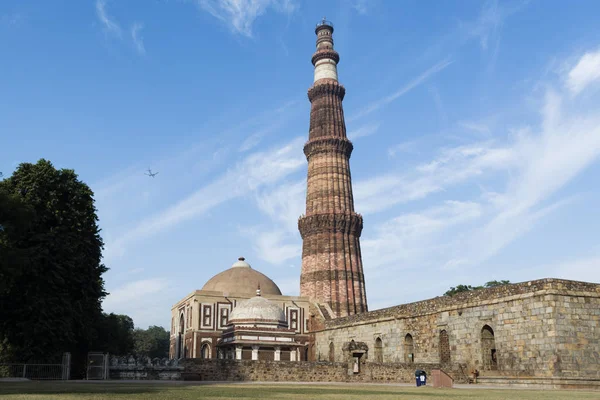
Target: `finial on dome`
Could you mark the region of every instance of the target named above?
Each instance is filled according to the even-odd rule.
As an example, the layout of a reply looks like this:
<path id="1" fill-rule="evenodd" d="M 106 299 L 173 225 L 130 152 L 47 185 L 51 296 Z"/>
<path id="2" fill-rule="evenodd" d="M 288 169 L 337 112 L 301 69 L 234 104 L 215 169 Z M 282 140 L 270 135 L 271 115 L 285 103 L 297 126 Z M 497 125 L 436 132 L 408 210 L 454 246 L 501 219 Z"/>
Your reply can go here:
<path id="1" fill-rule="evenodd" d="M 257 288 L 256 295 L 260 297 L 261 296 L 260 283 L 259 283 Z"/>
<path id="2" fill-rule="evenodd" d="M 246 259 L 243 257 L 239 257 L 238 259 L 239 261 L 243 261 Z"/>

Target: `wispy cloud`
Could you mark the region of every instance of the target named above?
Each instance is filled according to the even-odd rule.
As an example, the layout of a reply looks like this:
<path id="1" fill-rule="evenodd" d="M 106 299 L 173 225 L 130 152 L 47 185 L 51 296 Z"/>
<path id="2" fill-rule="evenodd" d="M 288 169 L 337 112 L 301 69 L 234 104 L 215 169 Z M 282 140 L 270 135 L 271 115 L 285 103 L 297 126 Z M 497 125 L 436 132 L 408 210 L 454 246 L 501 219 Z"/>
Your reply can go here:
<path id="1" fill-rule="evenodd" d="M 133 316 L 137 327 L 144 328 L 151 324 L 155 324 L 156 318 L 156 309 L 164 309 L 163 299 L 159 298 L 158 294 L 166 292 L 170 288 L 171 284 L 168 279 L 160 278 L 149 278 L 130 282 L 114 289 L 110 290 L 110 294 L 104 299 L 102 306 L 105 312 L 111 312 Z"/>
<path id="2" fill-rule="evenodd" d="M 572 94 L 577 95 L 587 87 L 592 84 L 600 80 L 600 50 L 597 51 L 585 53 L 579 60 L 577 64 L 570 70 L 566 78 L 566 85 Z"/>
<path id="3" fill-rule="evenodd" d="M 252 26 L 255 20 L 270 8 L 278 12 L 289 14 L 293 12 L 297 7 L 295 1 L 291 0 L 196 0 L 201 9 L 202 9 L 230 26 L 231 30 L 236 33 L 241 34 L 248 37 L 252 37 Z"/>
<path id="4" fill-rule="evenodd" d="M 453 63 L 453 61 L 446 59 L 436 64 L 428 69 L 417 77 L 395 92 L 369 105 L 350 117 L 348 120 L 350 122 L 367 115 L 387 105 L 410 91 L 424 82 L 432 76 L 443 70 Z"/>
<path id="5" fill-rule="evenodd" d="M 412 141 L 403 142 L 393 146 L 388 149 L 388 156 L 390 157 L 394 157 L 399 153 L 408 153 L 417 152 L 417 146 L 418 142 L 416 140 L 412 140 Z"/>
<path id="6" fill-rule="evenodd" d="M 249 238 L 254 241 L 254 248 L 260 258 L 275 265 L 279 265 L 292 258 L 299 256 L 301 252 L 301 241 L 297 227 L 298 217 L 304 212 L 305 202 L 306 179 L 297 181 L 285 182 L 267 190 L 260 190 L 256 192 L 255 197 L 258 208 L 269 218 L 269 224 L 264 224 L 245 232 Z"/>
<path id="7" fill-rule="evenodd" d="M 140 34 L 140 33 L 143 28 L 143 24 L 137 22 L 132 25 L 132 26 L 130 30 L 132 40 L 136 49 L 139 54 L 144 55 L 146 52 L 144 44 L 143 38 Z"/>
<path id="8" fill-rule="evenodd" d="M 496 41 L 500 40 L 500 32 L 505 19 L 527 6 L 530 0 L 520 0 L 509 2 L 499 2 L 496 0 L 486 0 L 482 6 L 478 17 L 473 23 L 462 23 L 463 27 L 467 30 L 469 34 L 479 39 L 480 45 L 484 50 L 488 49 L 490 40 Z"/>
<path id="9" fill-rule="evenodd" d="M 371 123 L 363 125 L 356 129 L 347 133 L 347 135 L 350 140 L 355 140 L 362 137 L 370 136 L 377 132 L 381 124 L 382 123 L 376 122 L 378 123 Z"/>
<path id="10" fill-rule="evenodd" d="M 374 234 L 363 241 L 365 258 L 375 267 L 406 268 L 417 265 L 449 269 L 471 267 L 485 262 L 519 237 L 532 229 L 543 218 L 556 210 L 573 204 L 577 197 L 572 195 L 555 198 L 561 189 L 592 164 L 600 160 L 600 117 L 591 109 L 571 106 L 567 93 L 558 91 L 548 85 L 540 110 L 542 120 L 539 126 L 527 126 L 513 131 L 504 145 L 494 141 L 480 142 L 441 150 L 433 160 L 416 165 L 412 170 L 402 174 L 388 174 L 360 182 L 356 186 L 357 210 L 366 213 L 379 212 L 397 203 L 423 198 L 459 184 L 471 183 L 476 187 L 484 178 L 503 188 L 494 192 L 486 191 L 473 200 L 447 203 L 442 206 L 401 215 L 378 226 Z M 580 60 L 565 76 L 570 76 L 582 64 Z M 452 233 L 445 232 L 448 226 L 453 226 Z"/>
<path id="11" fill-rule="evenodd" d="M 96 13 L 98 18 L 102 24 L 106 32 L 112 34 L 116 36 L 121 37 L 121 28 L 117 22 L 107 13 L 106 8 L 106 4 L 107 4 L 106 0 L 96 0 Z"/>
<path id="12" fill-rule="evenodd" d="M 492 132 L 491 131 L 490 127 L 486 124 L 482 122 L 474 121 L 460 121 L 458 124 L 461 128 L 484 135 L 488 135 Z"/>
<path id="13" fill-rule="evenodd" d="M 155 235 L 180 223 L 200 216 L 218 205 L 230 200 L 247 194 L 260 188 L 264 185 L 276 183 L 305 164 L 305 158 L 300 149 L 304 141 L 301 137 L 287 144 L 267 151 L 254 153 L 233 167 L 220 177 L 160 212 L 144 219 L 112 242 L 107 243 L 105 257 L 109 257 L 122 254 L 128 244 L 150 236 Z"/>

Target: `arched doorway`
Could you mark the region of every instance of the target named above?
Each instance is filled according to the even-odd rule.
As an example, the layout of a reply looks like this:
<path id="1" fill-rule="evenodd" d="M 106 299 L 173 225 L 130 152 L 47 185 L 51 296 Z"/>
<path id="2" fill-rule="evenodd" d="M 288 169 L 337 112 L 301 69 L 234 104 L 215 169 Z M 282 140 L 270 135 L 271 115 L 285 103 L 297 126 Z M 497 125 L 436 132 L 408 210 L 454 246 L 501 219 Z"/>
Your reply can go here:
<path id="1" fill-rule="evenodd" d="M 375 341 L 374 351 L 375 361 L 376 362 L 382 363 L 383 361 L 383 346 L 381 338 L 378 337 Z"/>
<path id="2" fill-rule="evenodd" d="M 404 343 L 404 361 L 407 363 L 413 363 L 414 361 L 414 344 L 412 335 L 408 334 L 405 336 Z"/>
<path id="3" fill-rule="evenodd" d="M 448 334 L 446 330 L 443 330 L 440 332 L 439 341 L 440 363 L 444 364 L 445 363 L 450 363 L 451 359 L 450 347 L 449 342 L 449 338 Z"/>
<path id="4" fill-rule="evenodd" d="M 335 355 L 334 344 L 332 341 L 329 346 L 329 360 L 330 362 L 334 362 L 335 360 Z"/>
<path id="5" fill-rule="evenodd" d="M 200 358 L 205 359 L 210 359 L 211 357 L 211 352 L 210 345 L 207 343 L 203 343 L 200 350 Z"/>
<path id="6" fill-rule="evenodd" d="M 495 341 L 494 332 L 490 326 L 486 325 L 482 328 L 481 333 L 482 357 L 482 368 L 485 370 L 497 370 L 497 362 Z"/>

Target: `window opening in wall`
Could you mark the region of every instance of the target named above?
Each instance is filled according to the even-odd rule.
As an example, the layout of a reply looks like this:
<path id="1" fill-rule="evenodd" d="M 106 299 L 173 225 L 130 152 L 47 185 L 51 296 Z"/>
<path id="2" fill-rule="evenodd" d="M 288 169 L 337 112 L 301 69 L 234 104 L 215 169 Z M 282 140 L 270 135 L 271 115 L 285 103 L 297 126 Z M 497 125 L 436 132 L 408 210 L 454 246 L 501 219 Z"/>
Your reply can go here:
<path id="1" fill-rule="evenodd" d="M 222 327 L 226 326 L 228 322 L 228 318 L 229 310 L 226 308 L 222 308 L 220 311 L 220 324 Z"/>
<path id="2" fill-rule="evenodd" d="M 298 325 L 298 310 L 290 310 L 290 328 L 296 330 Z"/>
<path id="3" fill-rule="evenodd" d="M 449 342 L 449 338 L 448 334 L 446 330 L 443 330 L 440 332 L 439 341 L 440 363 L 450 363 L 451 359 L 450 347 Z"/>
<path id="4" fill-rule="evenodd" d="M 210 326 L 211 324 L 211 306 L 209 305 L 204 305 L 203 308 L 203 326 Z"/>
<path id="5" fill-rule="evenodd" d="M 405 362 L 408 363 L 414 363 L 414 344 L 412 335 L 408 334 L 405 336 L 404 345 L 404 354 Z"/>
<path id="6" fill-rule="evenodd" d="M 383 363 L 383 346 L 381 338 L 378 337 L 375 342 L 375 350 L 374 354 L 375 358 L 375 362 Z"/>

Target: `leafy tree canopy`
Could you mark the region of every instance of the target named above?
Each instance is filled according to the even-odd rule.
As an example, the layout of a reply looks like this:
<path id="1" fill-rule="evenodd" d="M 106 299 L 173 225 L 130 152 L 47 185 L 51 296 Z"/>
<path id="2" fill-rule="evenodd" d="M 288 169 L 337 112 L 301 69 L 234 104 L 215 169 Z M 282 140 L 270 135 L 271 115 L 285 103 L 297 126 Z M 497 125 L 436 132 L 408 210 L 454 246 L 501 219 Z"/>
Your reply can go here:
<path id="1" fill-rule="evenodd" d="M 134 352 L 138 355 L 154 358 L 163 358 L 168 357 L 169 353 L 170 336 L 169 332 L 162 327 L 158 326 L 150 326 L 147 330 L 137 329 L 134 332 L 134 339 L 135 343 L 134 348 Z"/>
<path id="2" fill-rule="evenodd" d="M 457 287 L 452 287 L 443 294 L 446 296 L 452 296 L 458 293 L 470 291 L 477 290 L 485 288 L 489 288 L 503 285 L 510 284 L 510 281 L 506 280 L 496 281 L 498 280 L 494 280 L 486 283 L 482 286 L 460 285 L 455 286 Z"/>
<path id="3" fill-rule="evenodd" d="M 86 184 L 80 181 L 74 171 L 69 169 L 56 169 L 49 161 L 42 159 L 35 164 L 22 162 L 10 177 L 0 181 L 0 222 L 2 229 L 0 236 L 0 280 L 4 282 L 0 290 L 0 357 L 11 361 L 48 360 L 70 350 L 74 361 L 85 356 L 93 339 L 96 335 L 95 329 L 101 317 L 101 300 L 106 295 L 102 274 L 107 270 L 101 262 L 102 243 L 92 191 Z"/>

